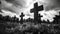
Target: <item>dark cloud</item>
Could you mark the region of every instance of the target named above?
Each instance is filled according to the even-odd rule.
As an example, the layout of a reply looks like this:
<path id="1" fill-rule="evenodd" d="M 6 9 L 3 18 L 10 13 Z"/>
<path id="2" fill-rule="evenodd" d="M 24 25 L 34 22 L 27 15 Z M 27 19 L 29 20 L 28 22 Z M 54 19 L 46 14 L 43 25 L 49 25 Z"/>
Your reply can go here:
<path id="1" fill-rule="evenodd" d="M 19 14 L 21 10 L 19 9 L 23 8 L 23 2 L 20 0 L 15 0 L 17 1 L 13 0 L 1 0 L 2 4 L 1 2 L 0 8 L 4 10 L 8 10 L 8 11 Z"/>
<path id="2" fill-rule="evenodd" d="M 16 6 L 20 5 L 22 8 L 24 4 L 25 5 L 26 2 L 23 0 L 5 0 L 6 2 L 14 4 Z"/>
<path id="3" fill-rule="evenodd" d="M 16 1 L 14 0 L 6 0 L 4 1 L 11 2 Z"/>
<path id="4" fill-rule="evenodd" d="M 56 9 L 60 9 L 60 0 L 44 0 L 45 2 L 43 3 L 46 3 L 45 8 L 46 11 Z"/>

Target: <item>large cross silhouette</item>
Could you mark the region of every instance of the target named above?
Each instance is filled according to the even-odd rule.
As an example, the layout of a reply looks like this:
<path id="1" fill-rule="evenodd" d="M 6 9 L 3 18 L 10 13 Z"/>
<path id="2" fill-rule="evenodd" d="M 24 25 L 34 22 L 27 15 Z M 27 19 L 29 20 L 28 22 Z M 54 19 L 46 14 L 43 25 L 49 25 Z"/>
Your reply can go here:
<path id="1" fill-rule="evenodd" d="M 38 5 L 37 1 L 34 5 L 34 8 L 30 10 L 32 11 L 30 11 L 31 13 L 34 12 L 34 22 L 38 22 L 38 12 L 43 10 L 43 5 L 39 6 Z"/>
<path id="2" fill-rule="evenodd" d="M 20 22 L 23 23 L 23 19 L 24 15 L 22 12 L 20 16 L 21 18 Z"/>

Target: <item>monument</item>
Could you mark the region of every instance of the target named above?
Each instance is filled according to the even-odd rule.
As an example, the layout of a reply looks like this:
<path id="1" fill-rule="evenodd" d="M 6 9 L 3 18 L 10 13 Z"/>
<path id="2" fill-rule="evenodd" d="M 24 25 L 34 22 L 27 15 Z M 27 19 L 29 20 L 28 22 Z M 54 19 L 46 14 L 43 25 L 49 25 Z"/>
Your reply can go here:
<path id="1" fill-rule="evenodd" d="M 23 19 L 24 15 L 22 12 L 20 16 L 21 18 L 20 22 L 23 23 Z"/>
<path id="2" fill-rule="evenodd" d="M 33 13 L 34 11 L 34 22 L 38 22 L 38 12 L 43 10 L 43 5 L 39 6 L 38 5 L 37 1 L 34 5 L 34 8 L 30 10 L 32 11 L 29 12 Z"/>
<path id="3" fill-rule="evenodd" d="M 42 16 L 39 14 L 38 15 L 38 23 L 42 22 L 41 19 Z"/>

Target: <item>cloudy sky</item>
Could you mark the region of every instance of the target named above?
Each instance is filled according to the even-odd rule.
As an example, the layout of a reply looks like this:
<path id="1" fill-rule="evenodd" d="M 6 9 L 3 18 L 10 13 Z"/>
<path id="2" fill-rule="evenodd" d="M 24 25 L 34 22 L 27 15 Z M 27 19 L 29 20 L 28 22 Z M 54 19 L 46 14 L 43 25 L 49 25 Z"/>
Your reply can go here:
<path id="1" fill-rule="evenodd" d="M 47 3 L 46 4 L 45 9 L 47 10 L 51 10 L 56 9 L 60 10 L 60 0 L 41 0 Z"/>
<path id="2" fill-rule="evenodd" d="M 35 2 L 38 2 L 39 5 L 44 5 L 44 10 L 39 12 L 39 14 L 42 14 L 43 15 L 42 20 L 46 20 L 49 19 L 49 20 L 53 20 L 53 17 L 55 17 L 55 15 L 59 15 L 59 13 L 60 11 L 59 11 L 60 10 L 60 0 L 0 0 L 1 1 L 1 4 L 0 4 L 0 9 L 2 9 L 3 12 L 2 14 L 5 14 L 6 15 L 8 14 L 8 15 L 14 15 L 15 14 L 15 15 L 20 15 L 22 11 L 25 14 L 25 17 L 24 17 L 26 19 L 25 17 L 29 18 L 28 17 L 30 17 L 33 18 L 33 13 L 30 13 L 30 9 L 32 9 L 34 7 L 33 5 Z M 48 15 L 50 15 L 49 17 Z M 53 15 L 53 17 L 51 17 Z M 47 17 L 46 19 L 45 17 Z M 51 19 L 48 18 L 51 18 Z M 51 15 L 51 14 L 53 14 Z M 48 13 L 48 14 L 47 14 Z"/>

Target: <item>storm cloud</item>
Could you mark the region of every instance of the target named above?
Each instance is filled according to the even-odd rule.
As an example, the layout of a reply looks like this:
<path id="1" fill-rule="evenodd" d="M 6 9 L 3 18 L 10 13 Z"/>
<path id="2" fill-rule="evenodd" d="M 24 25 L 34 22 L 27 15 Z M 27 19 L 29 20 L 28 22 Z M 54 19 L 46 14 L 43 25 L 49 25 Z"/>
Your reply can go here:
<path id="1" fill-rule="evenodd" d="M 32 6 L 30 6 L 32 2 L 33 4 L 33 1 L 31 0 L 1 0 L 1 7 L 0 8 L 6 10 L 11 11 L 13 13 L 19 14 L 24 11 L 30 8 Z"/>
<path id="2" fill-rule="evenodd" d="M 44 3 L 44 9 L 47 11 L 52 10 L 56 10 L 54 9 L 59 10 L 60 10 L 60 0 L 39 0 L 43 2 L 41 3 Z"/>
<path id="3" fill-rule="evenodd" d="M 20 19 L 19 15 L 20 17 L 21 13 L 22 11 L 25 15 L 26 16 L 31 17 L 32 14 L 30 12 L 30 8 L 34 7 L 30 4 L 34 2 L 34 0 L 0 0 L 1 2 L 1 3 L 0 7 L 3 13 L 0 13 L 1 14 L 4 16 L 10 15 L 8 16 L 14 15 L 12 17 L 15 15 L 19 17 Z M 33 17 L 33 16 L 32 15 L 32 17 Z"/>

